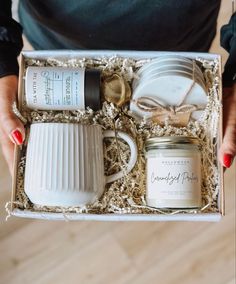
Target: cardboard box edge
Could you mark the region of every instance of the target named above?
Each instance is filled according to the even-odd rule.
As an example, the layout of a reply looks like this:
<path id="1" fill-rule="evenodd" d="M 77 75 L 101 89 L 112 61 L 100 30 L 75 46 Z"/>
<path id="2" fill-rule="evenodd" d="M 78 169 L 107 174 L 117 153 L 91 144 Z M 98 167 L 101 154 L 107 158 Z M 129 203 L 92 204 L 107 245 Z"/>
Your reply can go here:
<path id="1" fill-rule="evenodd" d="M 219 213 L 192 214 L 180 214 L 170 215 L 150 214 L 146 215 L 142 214 L 118 214 L 114 213 L 110 214 L 81 214 L 67 213 L 69 214 L 46 212 L 34 212 L 27 210 L 14 209 L 11 215 L 18 217 L 34 218 L 39 219 L 49 220 L 80 221 L 193 221 L 214 222 L 218 222 L 222 219 L 222 215 Z"/>
<path id="2" fill-rule="evenodd" d="M 20 151 L 20 146 L 15 145 L 14 148 L 14 155 L 13 162 L 14 160 L 13 169 L 12 184 L 11 201 L 10 212 L 13 212 L 14 208 L 15 208 L 14 203 L 14 202 L 16 198 L 16 188 L 17 172 L 17 168 Z M 23 83 L 22 84 L 23 73 L 24 57 L 22 52 L 21 52 L 19 60 L 19 72 L 18 89 L 18 93 L 16 103 L 18 110 L 21 111 L 22 107 L 21 102 Z"/>
<path id="3" fill-rule="evenodd" d="M 220 61 L 219 68 L 220 83 L 219 86 L 219 97 L 221 105 L 220 112 L 219 131 L 219 141 L 218 150 L 222 144 L 223 140 L 223 95 L 222 76 L 222 72 L 223 68 L 222 63 L 222 57 L 223 56 L 219 55 L 219 63 Z M 221 216 L 225 216 L 225 197 L 224 178 L 224 170 L 222 165 L 221 165 L 218 160 L 218 164 L 220 169 L 220 191 L 220 213 L 223 215 Z"/>
<path id="4" fill-rule="evenodd" d="M 48 57 L 53 56 L 49 54 L 53 54 L 57 56 L 62 56 L 64 55 L 68 57 L 77 56 L 79 55 L 88 57 L 103 56 L 105 52 L 108 57 L 112 55 L 131 56 L 132 53 L 134 58 L 145 58 L 168 54 L 176 54 L 176 52 L 154 51 L 147 51 L 107 50 L 42 50 L 38 51 L 32 50 L 28 51 L 26 50 L 21 52 L 20 59 L 20 71 L 19 75 L 18 96 L 19 109 L 21 112 L 22 104 L 22 92 L 23 84 L 22 80 L 23 76 L 23 71 L 24 59 L 33 56 L 39 59 L 43 56 Z M 17 214 L 14 214 L 15 209 L 14 204 L 16 192 L 16 185 L 17 165 L 16 161 L 18 160 L 19 156 L 19 147 L 15 145 L 14 158 L 14 171 L 12 187 L 11 207 L 11 211 L 12 215 L 21 216 Z M 179 54 L 191 57 L 196 57 L 198 56 L 207 59 L 212 58 L 210 59 L 218 58 L 219 62 L 219 74 L 221 78 L 222 62 L 221 55 L 213 53 L 189 52 L 177 52 Z M 220 206 L 219 207 L 220 213 L 223 217 L 225 214 L 225 203 L 224 192 L 223 168 L 221 165 L 220 170 L 220 179 L 221 187 L 219 199 Z M 220 136 L 219 138 L 221 144 L 222 142 L 223 129 L 222 122 L 222 106 L 220 112 L 221 119 L 220 126 Z M 221 104 L 222 102 L 222 84 L 220 83 L 219 91 Z M 151 216 L 153 214 L 148 214 L 147 217 Z M 201 217 L 201 213 L 196 215 Z M 208 213 L 202 215 L 209 215 Z M 181 214 L 182 216 L 186 214 Z M 26 211 L 29 212 L 33 213 L 30 211 Z M 214 213 L 217 215 L 218 213 Z"/>

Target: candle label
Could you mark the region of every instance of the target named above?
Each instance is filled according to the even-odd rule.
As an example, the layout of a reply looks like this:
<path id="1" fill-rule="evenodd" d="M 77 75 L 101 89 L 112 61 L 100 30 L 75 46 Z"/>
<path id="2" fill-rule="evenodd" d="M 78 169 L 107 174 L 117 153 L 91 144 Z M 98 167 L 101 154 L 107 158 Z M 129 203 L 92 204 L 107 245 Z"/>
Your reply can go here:
<path id="1" fill-rule="evenodd" d="M 84 70 L 80 69 L 68 69 L 57 67 L 29 67 L 27 70 L 25 84 L 27 106 L 32 108 L 51 109 L 55 109 L 58 107 L 62 107 L 75 106 L 84 107 Z"/>
<path id="2" fill-rule="evenodd" d="M 189 200 L 198 199 L 201 193 L 200 158 L 198 155 L 193 158 L 189 157 L 151 157 L 147 159 L 147 194 L 148 198 L 152 199 L 165 200 L 177 200 L 184 199 Z"/>

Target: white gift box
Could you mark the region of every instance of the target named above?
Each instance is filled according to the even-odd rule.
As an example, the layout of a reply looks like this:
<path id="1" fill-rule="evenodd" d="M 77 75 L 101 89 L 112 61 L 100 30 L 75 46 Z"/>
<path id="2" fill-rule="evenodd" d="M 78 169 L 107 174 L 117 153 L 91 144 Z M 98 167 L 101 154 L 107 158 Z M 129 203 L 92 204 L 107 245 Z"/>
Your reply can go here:
<path id="1" fill-rule="evenodd" d="M 14 170 L 10 214 L 19 217 L 56 220 L 83 220 L 118 221 L 219 221 L 225 213 L 224 198 L 223 173 L 223 168 L 218 161 L 220 189 L 218 196 L 218 213 L 201 213 L 193 214 L 184 213 L 172 215 L 156 214 L 117 214 L 113 213 L 109 214 L 94 214 L 72 213 L 66 213 L 66 217 L 64 213 L 40 212 L 25 209 L 23 210 L 17 207 L 16 202 L 16 188 L 17 172 L 20 155 L 20 146 L 15 146 L 14 166 Z M 21 112 L 21 107 L 23 95 L 24 85 L 23 75 L 25 70 L 25 59 L 45 60 L 50 58 L 68 60 L 66 59 L 81 58 L 90 58 L 119 56 L 123 58 L 144 59 L 149 59 L 168 54 L 179 55 L 185 56 L 191 58 L 195 58 L 197 57 L 210 60 L 217 60 L 219 63 L 219 77 L 221 81 L 221 56 L 216 54 L 202 53 L 168 52 L 146 51 L 108 51 L 104 50 L 98 51 L 90 51 L 54 50 L 52 51 L 26 51 L 22 52 L 21 56 L 19 80 L 18 99 L 18 107 Z M 218 137 L 218 146 L 219 148 L 222 140 L 222 109 L 220 113 Z M 222 87 L 220 83 L 219 93 L 220 101 L 222 100 Z"/>

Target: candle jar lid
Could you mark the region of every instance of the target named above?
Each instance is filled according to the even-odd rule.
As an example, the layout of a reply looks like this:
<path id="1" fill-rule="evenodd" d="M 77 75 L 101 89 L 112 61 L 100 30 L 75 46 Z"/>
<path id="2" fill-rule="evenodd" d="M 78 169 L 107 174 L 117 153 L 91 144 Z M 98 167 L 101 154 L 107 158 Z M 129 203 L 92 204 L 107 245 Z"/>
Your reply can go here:
<path id="1" fill-rule="evenodd" d="M 191 145 L 197 146 L 199 145 L 199 141 L 198 138 L 194 137 L 186 136 L 163 136 L 161 137 L 155 137 L 147 139 L 145 144 L 145 148 L 147 151 L 152 149 L 161 148 L 167 148 L 171 146 L 180 145 L 193 144 Z"/>
<path id="2" fill-rule="evenodd" d="M 101 93 L 100 89 L 101 79 L 101 71 L 96 69 L 86 69 L 85 72 L 85 80 L 84 84 L 85 92 L 84 96 L 85 98 L 85 108 L 88 107 L 89 107 L 95 111 L 101 109 Z"/>

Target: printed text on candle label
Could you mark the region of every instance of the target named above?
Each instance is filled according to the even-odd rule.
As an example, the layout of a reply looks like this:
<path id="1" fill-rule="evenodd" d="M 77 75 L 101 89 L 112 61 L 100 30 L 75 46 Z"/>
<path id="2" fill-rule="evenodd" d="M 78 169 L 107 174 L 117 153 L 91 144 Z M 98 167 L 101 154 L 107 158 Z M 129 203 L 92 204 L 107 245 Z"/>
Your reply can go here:
<path id="1" fill-rule="evenodd" d="M 176 176 L 172 176 L 170 172 L 165 176 L 161 176 L 155 175 L 155 172 L 152 172 L 151 177 L 151 183 L 153 183 L 161 181 L 167 181 L 165 182 L 169 185 L 171 185 L 174 183 L 179 183 L 183 184 L 186 182 L 191 182 L 189 183 L 198 182 L 198 177 L 194 175 L 194 173 L 185 172 L 181 173 L 180 173 Z"/>
<path id="2" fill-rule="evenodd" d="M 168 199 L 190 199 L 194 198 L 199 191 L 200 183 L 200 162 L 198 158 L 178 157 L 173 158 L 167 157 L 166 158 L 160 157 L 153 157 L 147 159 L 147 189 L 149 198 Z"/>

